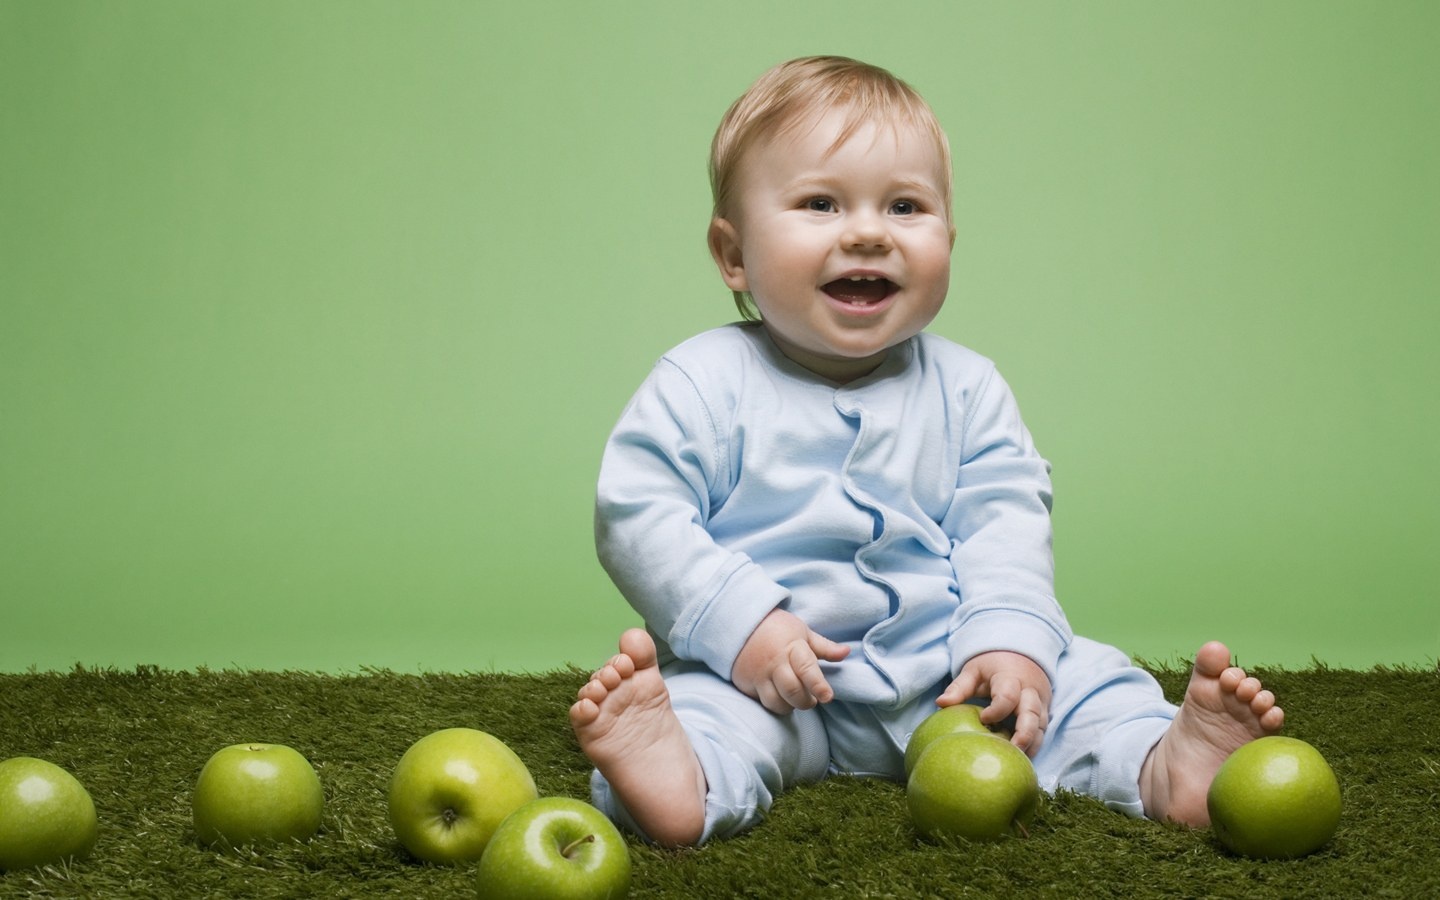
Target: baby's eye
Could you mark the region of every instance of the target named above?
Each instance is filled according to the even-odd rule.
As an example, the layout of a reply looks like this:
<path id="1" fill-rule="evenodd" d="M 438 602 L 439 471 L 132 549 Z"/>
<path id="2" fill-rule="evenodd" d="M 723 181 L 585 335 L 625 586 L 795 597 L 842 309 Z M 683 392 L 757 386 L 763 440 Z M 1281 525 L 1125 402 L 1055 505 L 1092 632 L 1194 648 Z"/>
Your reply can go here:
<path id="1" fill-rule="evenodd" d="M 835 211 L 835 205 L 830 199 L 822 197 L 810 198 L 806 203 L 806 208 L 811 211 L 826 213 Z"/>
<path id="2" fill-rule="evenodd" d="M 908 216 L 913 215 L 920 210 L 917 204 L 908 200 L 897 200 L 891 206 L 891 213 L 895 215 L 904 216 Z"/>

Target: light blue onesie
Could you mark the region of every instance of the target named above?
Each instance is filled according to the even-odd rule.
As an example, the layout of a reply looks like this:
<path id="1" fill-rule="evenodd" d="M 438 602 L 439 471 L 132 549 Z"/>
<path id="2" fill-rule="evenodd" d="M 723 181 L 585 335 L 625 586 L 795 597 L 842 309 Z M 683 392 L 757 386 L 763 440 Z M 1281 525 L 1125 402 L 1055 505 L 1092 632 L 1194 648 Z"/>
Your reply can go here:
<path id="1" fill-rule="evenodd" d="M 1021 652 L 1043 667 L 1053 686 L 1049 728 L 1034 763 L 1044 789 L 1076 789 L 1132 815 L 1142 815 L 1137 779 L 1144 758 L 1175 715 L 1155 681 L 1113 648 L 1073 636 L 1053 593 L 1049 464 L 1037 454 L 1010 390 L 989 360 L 943 338 L 924 333 L 895 348 L 873 374 L 839 387 L 788 360 L 757 324 L 735 324 L 703 333 L 665 354 L 627 406 L 606 447 L 597 490 L 596 535 L 600 561 L 656 638 L 671 700 L 696 749 L 709 786 L 703 840 L 737 833 L 761 819 L 779 790 L 835 772 L 903 778 L 903 750 L 910 735 L 969 657 L 994 649 Z M 729 684 L 729 673 L 750 632 L 776 606 L 794 613 L 820 634 L 852 648 L 843 662 L 821 664 L 837 699 L 812 710 L 777 717 Z M 592 779 L 593 802 L 620 822 L 635 827 L 597 771 Z"/>

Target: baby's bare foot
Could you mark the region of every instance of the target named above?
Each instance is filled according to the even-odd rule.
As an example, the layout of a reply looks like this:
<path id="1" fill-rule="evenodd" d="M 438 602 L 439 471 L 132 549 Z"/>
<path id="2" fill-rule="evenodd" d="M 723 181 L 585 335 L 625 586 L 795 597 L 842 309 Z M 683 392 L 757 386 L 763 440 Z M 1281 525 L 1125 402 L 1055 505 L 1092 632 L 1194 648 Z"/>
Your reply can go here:
<path id="1" fill-rule="evenodd" d="M 668 691 L 658 669 L 655 643 L 642 629 L 630 629 L 620 637 L 619 652 L 581 688 L 570 710 L 570 721 L 584 752 L 609 782 L 618 799 L 650 839 L 664 846 L 695 845 L 703 831 L 706 785 L 704 775 L 687 736 L 670 703 Z"/>
<path id="2" fill-rule="evenodd" d="M 1230 652 L 1224 644 L 1210 641 L 1199 650 L 1183 702 L 1173 722 L 1148 756 L 1140 776 L 1141 795 L 1147 817 L 1199 827 L 1210 824 L 1205 796 L 1221 764 L 1237 748 L 1258 737 L 1279 732 L 1285 717 L 1273 694 L 1239 668 L 1230 666 Z"/>

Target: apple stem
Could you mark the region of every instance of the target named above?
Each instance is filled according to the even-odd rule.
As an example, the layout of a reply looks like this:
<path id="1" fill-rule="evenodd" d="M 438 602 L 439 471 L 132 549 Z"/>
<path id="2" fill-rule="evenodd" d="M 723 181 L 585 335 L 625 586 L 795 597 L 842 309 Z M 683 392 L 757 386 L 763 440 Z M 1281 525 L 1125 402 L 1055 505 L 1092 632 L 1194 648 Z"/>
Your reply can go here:
<path id="1" fill-rule="evenodd" d="M 578 839 L 572 842 L 563 848 L 561 852 L 564 857 L 569 858 L 574 850 L 581 844 L 590 843 L 596 841 L 596 836 L 592 833 Z"/>

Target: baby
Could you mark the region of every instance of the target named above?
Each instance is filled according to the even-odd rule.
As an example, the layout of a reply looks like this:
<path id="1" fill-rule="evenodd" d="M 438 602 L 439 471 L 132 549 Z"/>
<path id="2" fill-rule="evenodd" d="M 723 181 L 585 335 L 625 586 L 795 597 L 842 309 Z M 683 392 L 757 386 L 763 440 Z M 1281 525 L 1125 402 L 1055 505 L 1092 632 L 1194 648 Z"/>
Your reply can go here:
<path id="1" fill-rule="evenodd" d="M 1031 757 L 1043 788 L 1084 792 L 1125 813 L 1206 825 L 1206 791 L 1219 765 L 1238 745 L 1280 729 L 1284 716 L 1273 695 L 1235 666 L 1220 642 L 1201 646 L 1182 706 L 1168 704 L 1155 680 L 1113 648 L 1073 635 L 1053 592 L 1049 464 L 1038 455 L 1010 390 L 987 358 L 925 331 L 946 298 L 953 235 L 949 145 L 929 106 L 907 85 L 882 69 L 839 57 L 789 61 L 768 72 L 729 109 L 712 141 L 710 250 L 746 321 L 700 334 L 665 355 L 629 403 L 606 446 L 597 490 L 596 533 L 600 561 L 648 627 L 624 632 L 615 655 L 580 690 L 569 719 L 593 765 L 592 800 L 613 818 L 662 846 L 695 845 L 751 827 L 785 787 L 841 773 L 901 779 L 909 734 L 938 707 L 988 697 L 982 721 L 1013 724 L 1013 742 Z"/>

